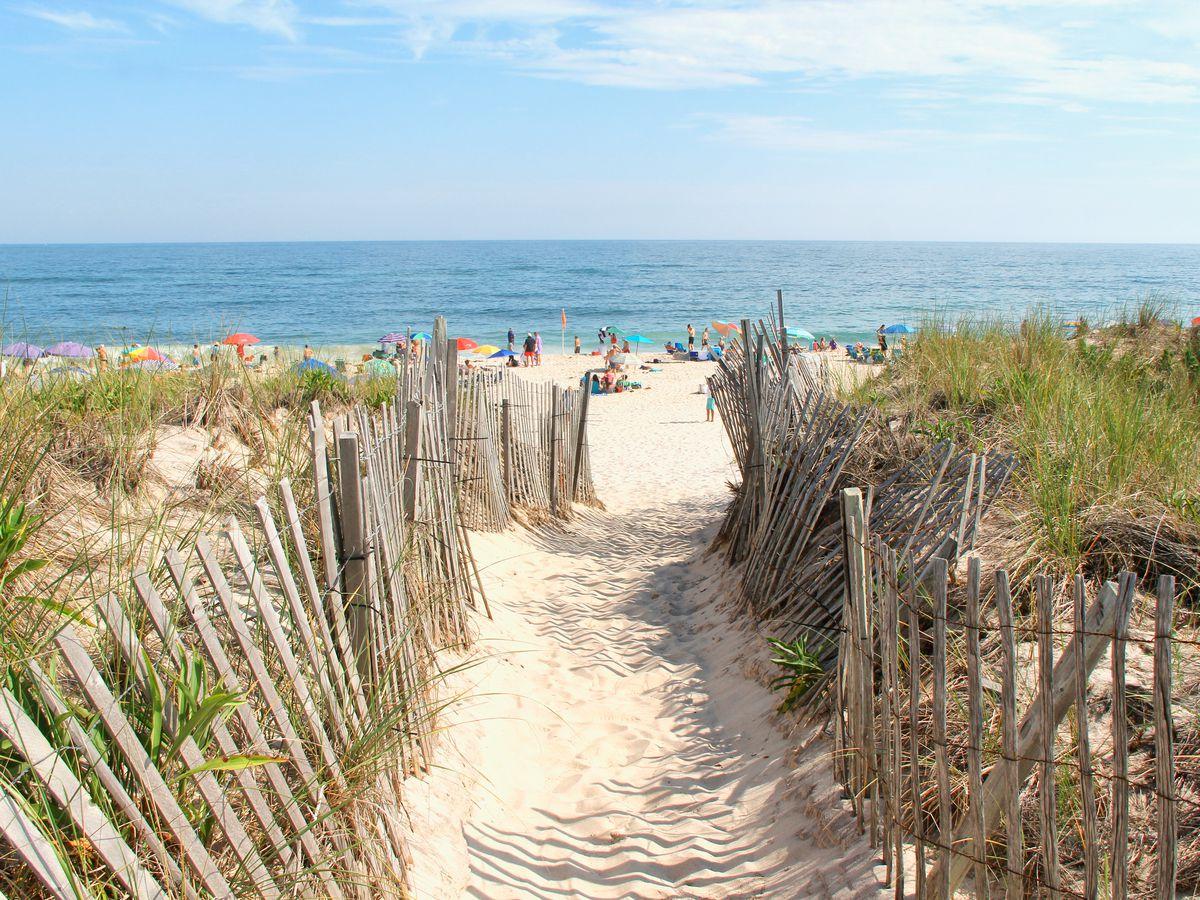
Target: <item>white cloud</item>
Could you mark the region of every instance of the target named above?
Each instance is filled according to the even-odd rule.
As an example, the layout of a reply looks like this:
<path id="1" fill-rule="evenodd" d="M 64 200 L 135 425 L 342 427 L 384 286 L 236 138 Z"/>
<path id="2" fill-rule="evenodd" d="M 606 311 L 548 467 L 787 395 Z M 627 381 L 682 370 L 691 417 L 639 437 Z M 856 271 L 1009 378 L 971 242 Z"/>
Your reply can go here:
<path id="1" fill-rule="evenodd" d="M 281 36 L 289 40 L 297 40 L 299 36 L 298 26 L 299 12 L 292 0 L 168 0 L 175 6 L 189 11 L 202 18 L 222 24 L 244 25 L 265 33 Z"/>
<path id="2" fill-rule="evenodd" d="M 123 24 L 111 19 L 99 18 L 86 11 L 60 11 L 36 7 L 22 9 L 25 14 L 54 24 L 72 31 L 91 32 L 103 31 L 112 32 L 122 32 L 127 30 Z"/>
<path id="3" fill-rule="evenodd" d="M 1052 98 L 1066 102 L 1097 99 L 1135 103 L 1193 102 L 1200 98 L 1200 68 L 1183 61 L 1103 47 L 1104 28 L 1091 25 L 1116 11 L 1123 33 L 1140 25 L 1146 33 L 1176 19 L 1186 26 L 1194 15 L 1176 4 L 1134 4 L 1111 0 L 713 0 L 668 0 L 652 4 L 602 2 L 598 0 L 356 0 L 357 6 L 384 9 L 404 20 L 403 33 L 415 57 L 435 49 L 451 53 L 489 55 L 536 73 L 594 84 L 666 89 L 757 84 L 768 79 L 922 79 L 930 88 L 945 80 L 988 79 L 1003 83 L 993 96 Z M 1065 25 L 1048 25 L 1063 8 L 1088 7 L 1092 17 Z"/>

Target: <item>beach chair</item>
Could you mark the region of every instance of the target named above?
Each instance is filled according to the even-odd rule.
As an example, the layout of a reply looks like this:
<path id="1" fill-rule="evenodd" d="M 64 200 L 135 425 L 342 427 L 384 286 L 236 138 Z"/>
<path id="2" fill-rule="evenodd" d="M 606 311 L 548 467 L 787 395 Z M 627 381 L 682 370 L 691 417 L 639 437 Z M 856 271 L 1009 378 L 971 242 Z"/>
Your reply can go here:
<path id="1" fill-rule="evenodd" d="M 850 359 L 857 362 L 861 362 L 862 358 L 855 347 L 847 347 L 846 352 Z"/>
<path id="2" fill-rule="evenodd" d="M 873 348 L 870 352 L 872 363 L 882 363 L 886 362 L 886 356 L 883 350 L 879 348 Z"/>

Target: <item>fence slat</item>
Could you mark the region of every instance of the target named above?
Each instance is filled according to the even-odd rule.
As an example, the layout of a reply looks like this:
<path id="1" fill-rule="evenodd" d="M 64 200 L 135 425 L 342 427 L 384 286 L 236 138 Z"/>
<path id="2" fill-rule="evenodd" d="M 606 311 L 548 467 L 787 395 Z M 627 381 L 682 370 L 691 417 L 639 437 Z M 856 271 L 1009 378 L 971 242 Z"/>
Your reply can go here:
<path id="1" fill-rule="evenodd" d="M 1088 673 L 1083 660 L 1084 624 L 1086 605 L 1086 580 L 1081 574 L 1074 578 L 1073 595 L 1073 622 L 1075 653 L 1075 710 L 1077 730 L 1077 755 L 1079 764 L 1082 813 L 1082 830 L 1081 837 L 1084 855 L 1084 895 L 1089 898 L 1095 898 L 1098 892 L 1099 858 L 1097 843 L 1098 828 L 1093 770 L 1091 761 L 1088 704 Z"/>
<path id="2" fill-rule="evenodd" d="M 925 814 L 924 816 L 918 727 L 921 692 L 921 637 L 916 580 L 909 577 L 907 587 L 909 682 L 909 742 L 910 764 L 910 793 L 914 819 L 915 844 L 914 853 L 916 893 L 916 898 L 925 898 L 927 889 L 926 877 Z M 905 555 L 905 571 L 911 574 L 912 558 Z"/>
<path id="3" fill-rule="evenodd" d="M 1177 872 L 1177 823 L 1174 751 L 1173 741 L 1171 644 L 1173 632 L 1173 613 L 1175 598 L 1175 578 L 1169 575 L 1161 575 L 1158 581 L 1154 653 L 1154 713 L 1158 841 L 1157 888 L 1159 898 L 1166 900 L 1175 896 Z"/>
<path id="4" fill-rule="evenodd" d="M 984 725 L 983 694 L 980 667 L 980 588 L 981 574 L 979 557 L 973 556 L 968 559 L 968 572 L 965 622 L 967 655 L 969 735 L 968 754 L 968 805 L 972 835 L 972 853 L 975 859 L 974 870 L 975 892 L 977 897 L 985 898 L 989 896 L 987 881 L 987 850 L 982 810 L 982 756 Z"/>
<path id="5" fill-rule="evenodd" d="M 934 689 L 934 739 L 936 774 L 938 793 L 938 829 L 939 861 L 935 871 L 941 877 L 935 877 L 934 883 L 939 896 L 947 900 L 952 894 L 950 875 L 950 861 L 954 843 L 950 787 L 950 778 L 947 748 L 947 699 L 946 676 L 947 650 L 947 560 L 935 557 L 930 575 L 934 607 L 934 660 L 933 667 Z"/>
<path id="6" fill-rule="evenodd" d="M 1111 790 L 1111 835 L 1110 868 L 1112 897 L 1116 900 L 1124 900 L 1128 892 L 1129 801 L 1128 796 L 1128 716 L 1125 671 L 1128 615 L 1132 605 L 1134 579 L 1127 573 L 1122 573 L 1119 586 L 1118 604 L 1123 614 L 1119 615 L 1112 636 L 1111 672 L 1112 676 L 1112 696 L 1113 776 Z"/>
<path id="7" fill-rule="evenodd" d="M 63 659 L 119 749 L 129 763 L 129 769 L 152 800 L 161 817 L 161 821 L 181 847 L 189 863 L 207 889 L 218 897 L 234 896 L 231 888 L 191 825 L 172 792 L 142 746 L 134 730 L 122 712 L 118 703 L 84 649 L 73 628 L 66 625 L 55 640 Z"/>
<path id="8" fill-rule="evenodd" d="M 88 838 L 96 852 L 123 885 L 138 898 L 165 898 L 166 894 L 157 881 L 140 863 L 117 829 L 94 803 L 83 786 L 8 690 L 0 687 L 0 728 L 75 824 Z"/>
<path id="9" fill-rule="evenodd" d="M 60 862 L 54 847 L 29 817 L 20 801 L 12 794 L 9 786 L 0 783 L 0 832 L 46 889 L 58 900 L 77 900 L 79 893 L 73 884 L 71 876 Z"/>
<path id="10" fill-rule="evenodd" d="M 1055 743 L 1057 720 L 1053 713 L 1053 662 L 1054 658 L 1053 635 L 1054 580 L 1049 576 L 1042 575 L 1035 578 L 1039 687 L 1039 696 L 1042 720 L 1038 791 L 1040 803 L 1041 863 L 1045 882 L 1052 895 L 1058 891 L 1061 884 L 1058 847 L 1057 802 L 1055 775 Z M 1074 679 L 1070 687 L 1074 690 Z"/>
<path id="11" fill-rule="evenodd" d="M 1017 744 L 1018 729 L 1016 695 L 1016 657 L 1014 613 L 1007 571 L 1001 570 L 995 573 L 995 592 L 1002 650 L 1001 695 L 1002 714 L 1001 727 L 1002 759 L 1010 780 L 1002 787 L 1005 792 L 1004 812 L 1007 831 L 1005 844 L 1006 850 L 1005 900 L 1020 900 L 1024 895 L 1024 859 L 1023 830 L 1020 812 L 1022 783 L 1018 775 Z M 981 795 L 980 802 L 984 809 L 985 827 L 986 831 L 986 807 Z"/>

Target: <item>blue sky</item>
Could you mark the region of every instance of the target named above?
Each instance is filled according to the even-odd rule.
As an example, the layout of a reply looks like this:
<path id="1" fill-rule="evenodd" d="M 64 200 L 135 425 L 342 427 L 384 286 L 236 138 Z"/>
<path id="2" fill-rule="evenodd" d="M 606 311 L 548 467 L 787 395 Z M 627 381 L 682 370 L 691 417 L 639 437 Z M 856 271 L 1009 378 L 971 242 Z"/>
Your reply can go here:
<path id="1" fill-rule="evenodd" d="M 484 238 L 744 238 L 1200 242 L 1200 3 L 1091 0 L 708 0 L 649 2 L 586 0 L 173 0 L 169 2 L 0 0 L 0 242 Z"/>

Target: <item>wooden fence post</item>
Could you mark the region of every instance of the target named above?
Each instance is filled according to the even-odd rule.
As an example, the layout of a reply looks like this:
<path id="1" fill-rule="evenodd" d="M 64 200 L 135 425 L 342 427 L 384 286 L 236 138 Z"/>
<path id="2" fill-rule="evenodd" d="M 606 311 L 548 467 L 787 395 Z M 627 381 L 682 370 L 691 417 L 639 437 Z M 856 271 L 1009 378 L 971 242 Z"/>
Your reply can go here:
<path id="1" fill-rule="evenodd" d="M 559 480 L 559 468 L 560 412 L 562 399 L 560 389 L 554 384 L 551 388 L 550 422 L 549 471 L 550 510 L 553 515 L 559 510 L 560 485 Z"/>
<path id="2" fill-rule="evenodd" d="M 507 500 L 511 503 L 513 496 L 512 436 L 512 421 L 510 401 L 502 398 L 501 405 L 501 448 L 503 481 Z"/>
<path id="3" fill-rule="evenodd" d="M 1154 719 L 1158 839 L 1157 889 L 1159 898 L 1170 898 L 1176 895 L 1177 865 L 1177 822 L 1173 740 L 1171 647 L 1175 593 L 1175 578 L 1169 575 L 1161 575 L 1158 582 L 1154 655 Z"/>
<path id="4" fill-rule="evenodd" d="M 369 592 L 367 556 L 369 551 L 365 529 L 365 507 L 360 465 L 360 455 L 357 433 L 345 432 L 338 439 L 338 473 L 341 503 L 342 554 L 341 563 L 343 572 L 344 602 L 348 615 L 355 659 L 360 678 L 372 690 L 375 686 L 372 672 L 373 655 L 371 651 L 371 615 L 374 604 Z"/>
<path id="5" fill-rule="evenodd" d="M 582 468 L 587 430 L 587 418 L 590 394 L 590 378 L 581 390 L 580 405 L 580 415 L 575 438 L 575 451 L 571 484 L 571 501 L 579 501 L 579 484 Z"/>
<path id="6" fill-rule="evenodd" d="M 422 424 L 423 410 L 420 402 L 409 400 L 406 408 L 405 427 L 403 487 L 403 512 L 405 520 L 410 523 L 415 520 L 420 493 L 422 441 Z"/>

